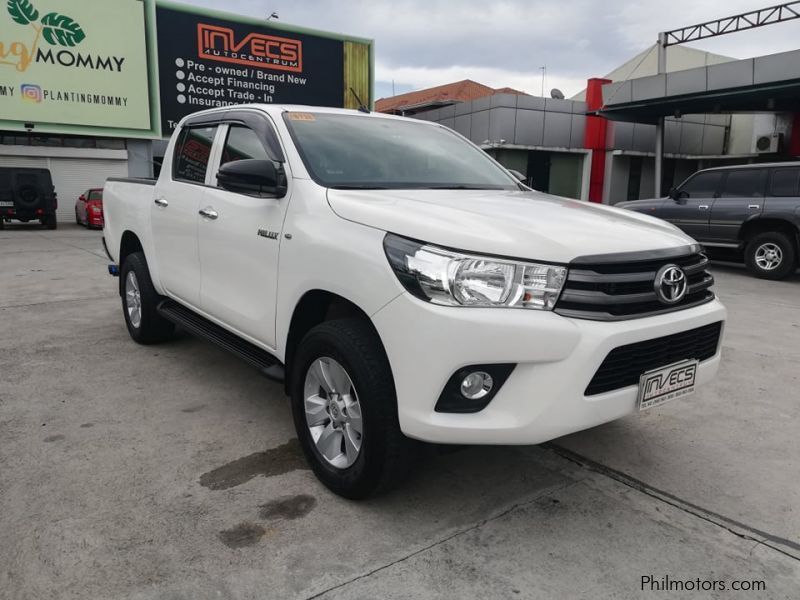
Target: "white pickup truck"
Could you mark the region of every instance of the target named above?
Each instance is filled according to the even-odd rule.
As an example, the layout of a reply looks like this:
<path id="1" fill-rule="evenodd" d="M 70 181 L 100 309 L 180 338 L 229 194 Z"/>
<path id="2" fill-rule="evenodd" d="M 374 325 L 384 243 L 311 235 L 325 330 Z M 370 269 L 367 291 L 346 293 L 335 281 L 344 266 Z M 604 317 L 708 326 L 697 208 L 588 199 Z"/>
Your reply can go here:
<path id="1" fill-rule="evenodd" d="M 718 368 L 726 311 L 710 289 L 713 279 L 698 245 L 672 225 L 641 214 L 530 191 L 479 148 L 448 128 L 424 121 L 338 109 L 268 105 L 249 105 L 199 112 L 183 120 L 170 141 L 158 181 L 109 179 L 104 189 L 105 243 L 120 279 L 123 314 L 132 339 L 144 345 L 168 340 L 176 325 L 223 346 L 286 385 L 301 446 L 318 478 L 337 494 L 359 499 L 398 482 L 413 463 L 417 441 L 456 444 L 535 444 L 596 425 L 685 396 L 713 378 Z"/>

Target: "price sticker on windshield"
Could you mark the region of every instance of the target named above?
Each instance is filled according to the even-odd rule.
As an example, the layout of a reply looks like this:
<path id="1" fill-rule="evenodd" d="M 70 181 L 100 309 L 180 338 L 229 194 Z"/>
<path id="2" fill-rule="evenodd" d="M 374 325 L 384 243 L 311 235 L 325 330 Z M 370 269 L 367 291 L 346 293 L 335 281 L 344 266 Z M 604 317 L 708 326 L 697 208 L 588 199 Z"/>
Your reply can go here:
<path id="1" fill-rule="evenodd" d="M 287 112 L 287 118 L 294 121 L 316 121 L 315 117 L 312 113 L 300 112 Z"/>

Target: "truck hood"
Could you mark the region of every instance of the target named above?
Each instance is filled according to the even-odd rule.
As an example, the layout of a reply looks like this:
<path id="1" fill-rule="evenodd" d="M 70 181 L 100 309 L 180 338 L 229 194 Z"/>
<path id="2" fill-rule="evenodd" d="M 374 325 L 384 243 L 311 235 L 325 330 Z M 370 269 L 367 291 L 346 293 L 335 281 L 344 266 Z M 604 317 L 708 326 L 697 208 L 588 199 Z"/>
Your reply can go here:
<path id="1" fill-rule="evenodd" d="M 668 222 L 631 211 L 534 192 L 491 190 L 342 190 L 329 189 L 327 196 L 332 210 L 344 219 L 432 244 L 471 252 L 563 263 L 581 256 L 650 250 L 679 247 L 695 242 Z"/>

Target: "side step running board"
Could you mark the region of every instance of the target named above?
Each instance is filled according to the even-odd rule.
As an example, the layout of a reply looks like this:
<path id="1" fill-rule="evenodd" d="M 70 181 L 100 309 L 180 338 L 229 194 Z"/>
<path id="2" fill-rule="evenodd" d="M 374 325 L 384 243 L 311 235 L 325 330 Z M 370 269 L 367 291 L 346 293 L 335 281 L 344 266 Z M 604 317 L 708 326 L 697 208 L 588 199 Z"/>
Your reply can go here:
<path id="1" fill-rule="evenodd" d="M 259 369 L 264 376 L 276 381 L 283 382 L 285 378 L 284 367 L 279 360 L 268 352 L 240 338 L 234 334 L 183 306 L 171 300 L 164 300 L 157 307 L 159 314 L 192 334 L 205 339 L 236 355 L 240 358 Z"/>

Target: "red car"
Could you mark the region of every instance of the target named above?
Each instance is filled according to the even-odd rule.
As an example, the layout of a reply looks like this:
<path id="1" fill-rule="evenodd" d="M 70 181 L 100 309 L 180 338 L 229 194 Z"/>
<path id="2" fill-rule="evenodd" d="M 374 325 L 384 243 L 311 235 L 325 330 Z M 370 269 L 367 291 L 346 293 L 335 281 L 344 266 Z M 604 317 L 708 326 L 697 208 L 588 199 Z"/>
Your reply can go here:
<path id="1" fill-rule="evenodd" d="M 97 188 L 88 190 L 77 199 L 75 209 L 76 223 L 80 225 L 85 225 L 88 229 L 104 227 L 102 196 L 103 192 L 102 188 Z"/>

